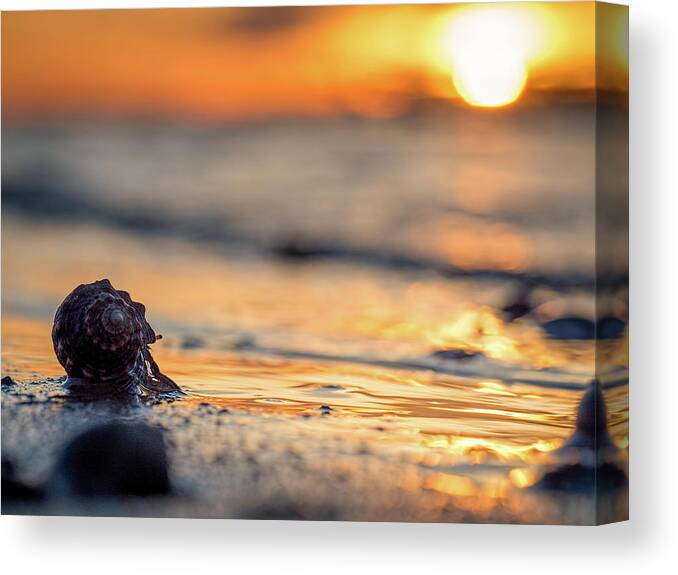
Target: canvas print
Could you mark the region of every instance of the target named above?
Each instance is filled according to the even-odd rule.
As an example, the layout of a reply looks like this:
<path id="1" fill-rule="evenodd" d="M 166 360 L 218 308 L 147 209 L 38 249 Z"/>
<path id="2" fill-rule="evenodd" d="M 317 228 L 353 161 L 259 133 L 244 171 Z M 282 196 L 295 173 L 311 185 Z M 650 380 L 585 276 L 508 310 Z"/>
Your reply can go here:
<path id="1" fill-rule="evenodd" d="M 628 104 L 627 7 L 596 2 L 520 3 L 126 10 L 15 11 L 2 13 L 2 514 L 592 525 L 622 520 L 628 517 Z"/>

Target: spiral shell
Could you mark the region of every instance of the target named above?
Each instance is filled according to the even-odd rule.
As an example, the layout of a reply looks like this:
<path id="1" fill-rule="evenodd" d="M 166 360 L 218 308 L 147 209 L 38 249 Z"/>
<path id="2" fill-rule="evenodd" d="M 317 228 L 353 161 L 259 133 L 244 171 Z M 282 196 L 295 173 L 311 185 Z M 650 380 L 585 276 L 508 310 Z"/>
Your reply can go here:
<path id="1" fill-rule="evenodd" d="M 92 393 L 117 392 L 163 392 L 178 391 L 179 387 L 170 379 L 162 374 L 152 357 L 148 346 L 154 343 L 158 338 L 145 318 L 145 307 L 140 303 L 133 301 L 127 292 L 114 289 L 107 278 L 90 284 L 82 284 L 68 295 L 56 311 L 52 333 L 54 349 L 58 360 L 68 375 L 67 386 Z"/>

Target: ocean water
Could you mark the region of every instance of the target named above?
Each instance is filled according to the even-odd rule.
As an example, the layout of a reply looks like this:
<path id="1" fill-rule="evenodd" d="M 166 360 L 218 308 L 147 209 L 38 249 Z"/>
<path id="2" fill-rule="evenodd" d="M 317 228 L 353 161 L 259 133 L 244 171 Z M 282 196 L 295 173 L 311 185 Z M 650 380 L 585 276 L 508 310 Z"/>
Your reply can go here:
<path id="1" fill-rule="evenodd" d="M 339 434 L 354 447 L 367 444 L 375 467 L 403 457 L 412 463 L 411 492 L 453 499 L 468 521 L 593 522 L 590 494 L 577 494 L 570 505 L 554 508 L 551 498 L 523 501 L 543 472 L 558 464 L 558 450 L 574 430 L 577 407 L 601 357 L 605 359 L 604 388 L 610 433 L 619 451 L 617 464 L 625 469 L 628 450 L 626 290 L 619 287 L 596 310 L 595 281 L 594 109 L 576 105 L 488 112 L 456 111 L 377 122 L 357 119 L 279 121 L 236 125 L 178 125 L 147 122 L 75 122 L 3 126 L 2 215 L 2 373 L 24 382 L 63 374 L 51 349 L 50 331 L 54 309 L 76 285 L 106 277 L 146 305 L 149 323 L 164 336 L 152 350 L 163 371 L 189 392 L 189 402 L 208 401 L 254 418 L 248 425 L 272 432 L 267 447 L 274 449 L 276 440 L 310 453 L 329 434 Z M 596 347 L 588 332 L 597 316 L 612 319 L 616 330 Z M 530 313 L 515 319 L 503 309 L 512 303 L 527 304 Z M 344 448 L 328 447 L 322 457 L 341 459 Z"/>

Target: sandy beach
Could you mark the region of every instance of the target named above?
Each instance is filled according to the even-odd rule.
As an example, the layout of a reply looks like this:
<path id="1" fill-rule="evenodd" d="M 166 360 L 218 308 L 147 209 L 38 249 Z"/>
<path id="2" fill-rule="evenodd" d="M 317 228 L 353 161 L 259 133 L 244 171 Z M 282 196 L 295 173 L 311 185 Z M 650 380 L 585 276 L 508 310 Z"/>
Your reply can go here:
<path id="1" fill-rule="evenodd" d="M 557 460 L 549 456 L 547 442 L 510 451 L 510 447 L 488 438 L 455 442 L 440 434 L 422 436 L 395 417 L 363 418 L 310 407 L 301 413 L 284 414 L 274 410 L 235 409 L 232 402 L 197 396 L 133 408 L 115 403 L 82 404 L 65 399 L 60 380 L 42 383 L 16 384 L 2 389 L 3 453 L 10 456 L 23 482 L 32 486 L 48 486 L 39 500 L 3 500 L 3 513 L 33 514 L 335 520 L 372 521 L 551 523 L 587 524 L 622 519 L 628 512 L 623 492 L 607 491 L 597 505 L 592 495 L 576 491 L 570 493 L 526 487 L 550 469 L 557 467 Z M 167 495 L 141 498 L 67 497 L 54 491 L 55 460 L 68 440 L 97 424 L 113 421 L 144 422 L 163 430 L 168 450 L 172 491 Z"/>

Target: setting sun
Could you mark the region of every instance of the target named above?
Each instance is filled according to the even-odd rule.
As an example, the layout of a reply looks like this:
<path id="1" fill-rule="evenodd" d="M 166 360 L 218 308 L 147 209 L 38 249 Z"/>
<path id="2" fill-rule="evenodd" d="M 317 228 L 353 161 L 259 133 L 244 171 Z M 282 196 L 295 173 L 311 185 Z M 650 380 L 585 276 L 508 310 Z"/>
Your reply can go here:
<path id="1" fill-rule="evenodd" d="M 535 26 L 525 13 L 510 7 L 472 7 L 452 16 L 445 26 L 443 34 L 443 51 L 451 69 L 454 86 L 463 99 L 472 105 L 486 107 L 496 107 L 510 104 L 518 98 L 524 89 L 528 75 L 528 60 L 535 50 L 536 40 Z"/>

